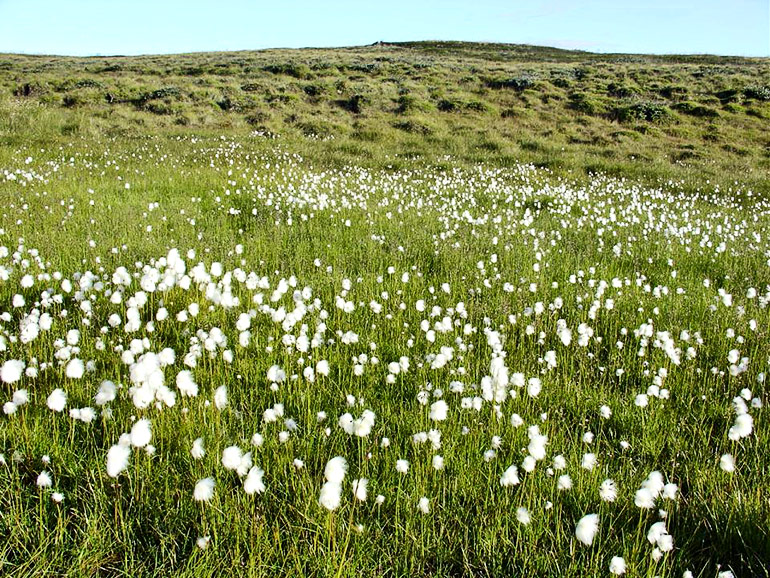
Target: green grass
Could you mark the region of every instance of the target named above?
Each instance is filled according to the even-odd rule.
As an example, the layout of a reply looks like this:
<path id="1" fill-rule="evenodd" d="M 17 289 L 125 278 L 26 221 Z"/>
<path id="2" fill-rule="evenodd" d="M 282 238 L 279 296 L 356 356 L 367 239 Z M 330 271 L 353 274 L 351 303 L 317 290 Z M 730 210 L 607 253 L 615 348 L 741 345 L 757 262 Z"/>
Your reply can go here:
<path id="1" fill-rule="evenodd" d="M 501 166 L 524 160 L 566 174 L 591 170 L 642 178 L 652 184 L 675 179 L 698 186 L 707 179 L 725 189 L 739 173 L 745 186 L 767 193 L 768 145 L 765 128 L 770 111 L 767 95 L 770 67 L 767 59 L 706 56 L 603 55 L 530 46 L 437 42 L 381 43 L 367 47 L 194 54 L 167 56 L 73 58 L 45 56 L 0 55 L 0 138 L 11 145 L 54 138 L 190 133 L 246 135 L 253 131 L 278 135 L 309 158 L 344 163 L 353 161 L 381 167 L 399 155 L 431 165 L 448 153 L 459 163 L 485 162 Z"/>
<path id="2" fill-rule="evenodd" d="M 633 57 L 494 45 L 413 43 L 348 49 L 87 59 L 9 56 L 0 57 L 0 84 L 7 88 L 0 123 L 0 249 L 0 364 L 19 358 L 39 373 L 0 387 L 2 404 L 24 387 L 31 400 L 0 420 L 0 574 L 12 576 L 583 576 L 608 575 L 611 557 L 623 556 L 630 576 L 712 576 L 728 568 L 738 576 L 767 576 L 770 553 L 768 478 L 767 372 L 770 210 L 760 176 L 766 167 L 761 117 L 766 103 L 744 97 L 744 87 L 766 84 L 767 61 L 709 57 Z M 177 360 L 162 371 L 176 405 L 139 409 L 133 404 L 131 369 L 120 353 L 145 337 L 152 352 L 173 347 Z M 489 332 L 498 331 L 508 371 L 543 380 L 537 398 L 513 384 L 514 397 L 468 410 L 462 398 L 481 397 L 492 355 Z M 178 248 L 189 276 L 222 262 L 224 275 L 190 285 L 148 289 L 139 331 L 124 332 L 129 301 Z M 114 479 L 106 475 L 106 454 L 138 417 L 151 420 L 153 454 L 133 448 L 127 469 Z M 221 467 L 222 449 L 237 444 L 265 471 L 266 493 L 248 497 L 237 474 Z M 339 454 L 349 461 L 339 509 L 329 512 L 317 503 L 327 461 Z M 650 511 L 634 506 L 635 492 L 654 469 L 679 488 L 676 501 L 659 499 Z M 121 385 L 116 400 L 89 425 L 69 418 L 70 408 L 95 407 L 94 396 L 105 378 Z M 746 387 L 763 407 L 749 407 L 754 431 L 737 442 L 727 437 L 736 417 L 732 401 Z M 72 356 L 94 364 L 81 380 L 66 377 L 63 339 L 75 327 L 82 335 Z M 656 562 L 646 534 L 662 510 L 675 547 Z M 342 432 L 337 418 L 366 409 L 377 414 L 371 433 L 362 439 Z M 531 473 L 522 470 L 532 424 L 548 437 L 547 454 Z M 16 338 L 33 311 L 51 313 L 53 325 L 28 344 Z M 215 327 L 228 339 L 187 368 L 183 360 Z M 574 539 L 577 520 L 597 512 L 600 528 L 591 547 Z M 278 402 L 299 427 L 282 443 L 283 422 L 264 422 L 263 412 Z M 290 312 L 306 287 L 304 316 L 294 325 L 274 321 L 275 309 Z M 182 398 L 174 380 L 182 369 L 191 369 L 201 393 Z M 213 500 L 193 501 L 195 483 L 209 475 L 217 480 Z M 552 464 L 563 455 L 574 487 L 560 492 Z M 59 415 L 45 406 L 55 387 L 68 392 L 67 408 Z M 634 398 L 656 384 L 671 394 L 638 408 Z M 428 417 L 438 389 L 450 408 L 445 422 Z M 609 477 L 619 486 L 615 503 L 601 501 L 598 486 Z M 236 320 L 251 311 L 251 341 L 242 347 Z M 440 430 L 441 448 L 414 442 L 415 433 Z M 367 502 L 352 500 L 351 481 L 369 479 Z M 331 372 L 310 382 L 302 371 L 327 359 Z M 274 364 L 290 376 L 274 391 L 265 375 Z M 500 475 L 517 464 L 522 484 L 501 488 Z M 682 357 L 678 366 L 661 348 L 665 335 L 668 331 Z M 729 352 L 748 358 L 747 370 L 730 376 Z M 128 288 L 116 286 L 112 274 L 122 265 L 134 276 Z M 211 402 L 218 386 L 226 385 L 230 403 L 220 411 Z M 388 364 L 408 356 L 410 368 L 389 379 Z M 613 111 L 622 106 L 647 119 L 619 120 Z M 182 323 L 175 316 L 193 302 L 201 311 Z M 203 436 L 207 455 L 195 461 L 189 450 Z M 315 342 L 306 353 L 291 344 L 302 333 Z M 430 367 L 444 346 L 453 356 L 442 368 Z M 720 470 L 720 456 L 735 456 L 735 473 Z M 593 471 L 580 467 L 585 452 L 598 456 Z M 285 296 L 270 300 L 281 279 L 291 283 Z M 36 487 L 42 470 L 51 472 L 52 488 Z M 569 346 L 559 339 L 560 322 L 573 332 Z M 493 459 L 484 460 L 495 435 L 502 441 Z M 518 507 L 529 509 L 531 524 L 517 522 Z M 396 473 L 396 459 L 410 461 L 408 474 Z M 429 515 L 416 509 L 422 496 L 430 498 Z M 444 456 L 445 470 L 433 470 L 432 456 Z M 170 317 L 146 326 L 164 306 Z M 249 443 L 256 431 L 265 437 L 259 449 Z M 335 305 L 341 299 L 355 305 L 348 314 Z M 344 344 L 347 331 L 358 334 L 358 343 Z M 732 294 L 733 305 L 724 305 L 719 290 Z M 652 322 L 653 337 L 635 334 Z M 73 281 L 72 292 L 62 290 L 61 277 Z M 568 98 L 578 85 L 585 98 Z M 586 326 L 593 336 L 578 343 Z"/>

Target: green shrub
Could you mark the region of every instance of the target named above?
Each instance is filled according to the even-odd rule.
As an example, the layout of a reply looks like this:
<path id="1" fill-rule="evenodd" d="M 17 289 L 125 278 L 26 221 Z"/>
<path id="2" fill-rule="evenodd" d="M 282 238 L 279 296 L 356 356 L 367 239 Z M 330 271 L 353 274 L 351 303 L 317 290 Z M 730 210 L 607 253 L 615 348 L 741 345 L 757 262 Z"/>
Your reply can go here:
<path id="1" fill-rule="evenodd" d="M 362 127 L 357 129 L 352 133 L 351 137 L 357 141 L 368 142 L 378 142 L 382 137 L 382 133 L 375 128 L 367 127 Z"/>
<path id="2" fill-rule="evenodd" d="M 226 112 L 231 111 L 236 111 L 240 109 L 240 106 L 238 102 L 227 95 L 226 95 L 221 99 L 216 102 L 218 107 L 222 110 Z"/>
<path id="3" fill-rule="evenodd" d="M 463 107 L 461 102 L 448 99 L 442 99 L 437 103 L 437 107 L 439 111 L 444 112 L 454 112 L 458 111 Z"/>
<path id="4" fill-rule="evenodd" d="M 754 86 L 749 86 L 744 89 L 743 93 L 746 98 L 749 99 L 761 101 L 770 101 L 770 86 L 764 85 L 752 85 Z"/>
<path id="5" fill-rule="evenodd" d="M 151 101 L 160 99 L 178 97 L 180 93 L 179 89 L 175 87 L 166 87 L 141 94 L 138 99 L 140 104 L 144 104 Z"/>
<path id="6" fill-rule="evenodd" d="M 142 109 L 146 111 L 156 115 L 164 116 L 173 115 L 177 114 L 178 110 L 174 106 L 169 103 L 161 101 L 153 101 L 146 104 Z"/>
<path id="7" fill-rule="evenodd" d="M 665 105 L 650 101 L 640 101 L 629 105 L 615 108 L 613 112 L 614 118 L 621 122 L 646 121 L 646 122 L 659 123 L 667 121 L 671 115 L 670 111 Z"/>
<path id="8" fill-rule="evenodd" d="M 311 70 L 307 65 L 299 63 L 278 63 L 265 66 L 262 70 L 275 74 L 281 74 L 290 76 L 299 79 L 309 78 L 311 75 Z"/>
<path id="9" fill-rule="evenodd" d="M 311 97 L 317 98 L 325 94 L 326 90 L 325 86 L 321 84 L 306 84 L 303 88 L 304 93 Z"/>
<path id="10" fill-rule="evenodd" d="M 575 111 L 590 115 L 596 115 L 604 112 L 604 108 L 600 101 L 585 93 L 577 92 L 569 95 L 568 99 L 569 101 L 568 106 Z"/>
<path id="11" fill-rule="evenodd" d="M 353 94 L 350 98 L 338 101 L 341 107 L 350 112 L 357 114 L 359 114 L 363 111 L 364 107 L 370 103 L 370 99 L 366 96 L 362 94 Z"/>
<path id="12" fill-rule="evenodd" d="M 35 97 L 44 94 L 48 90 L 40 83 L 38 81 L 25 83 L 16 87 L 13 91 L 14 96 L 21 97 Z"/>
<path id="13" fill-rule="evenodd" d="M 433 129 L 427 125 L 418 121 L 410 119 L 393 123 L 393 127 L 411 134 L 425 135 L 429 135 L 433 133 Z"/>
<path id="14" fill-rule="evenodd" d="M 715 93 L 715 95 L 723 105 L 724 104 L 737 101 L 739 99 L 740 93 L 738 90 L 732 89 L 728 89 Z"/>
<path id="15" fill-rule="evenodd" d="M 397 105 L 396 112 L 400 114 L 404 114 L 416 110 L 418 107 L 418 103 L 417 99 L 413 96 L 408 94 L 402 94 L 397 100 Z"/>
<path id="16" fill-rule="evenodd" d="M 532 76 L 528 75 L 521 75 L 523 76 L 503 79 L 491 79 L 486 82 L 486 84 L 489 88 L 496 89 L 512 89 L 517 91 L 521 91 L 535 87 L 536 83 L 536 79 Z"/>
<path id="17" fill-rule="evenodd" d="M 618 83 L 612 83 L 607 86 L 607 95 L 618 98 L 628 98 L 639 94 L 639 92 L 636 88 Z"/>
<path id="18" fill-rule="evenodd" d="M 88 88 L 101 88 L 103 85 L 99 82 L 92 79 L 82 79 L 75 82 L 73 86 L 75 89 Z"/>
<path id="19" fill-rule="evenodd" d="M 666 85 L 659 90 L 659 94 L 664 97 L 670 99 L 683 98 L 688 94 L 689 90 L 686 86 L 676 85 Z"/>
<path id="20" fill-rule="evenodd" d="M 278 94 L 271 93 L 271 94 L 266 95 L 265 100 L 270 104 L 286 104 L 298 101 L 297 95 L 293 94 L 280 93 Z"/>
<path id="21" fill-rule="evenodd" d="M 489 105 L 484 102 L 476 100 L 472 100 L 465 103 L 463 105 L 466 110 L 477 112 L 489 112 L 491 109 Z"/>
<path id="22" fill-rule="evenodd" d="M 250 125 L 256 127 L 262 126 L 269 121 L 270 115 L 262 111 L 256 111 L 251 113 L 244 117 L 244 120 Z"/>
<path id="23" fill-rule="evenodd" d="M 715 118 L 719 117 L 719 111 L 710 107 L 705 106 L 692 102 L 686 101 L 674 105 L 673 108 L 678 111 L 688 115 L 703 118 Z"/>

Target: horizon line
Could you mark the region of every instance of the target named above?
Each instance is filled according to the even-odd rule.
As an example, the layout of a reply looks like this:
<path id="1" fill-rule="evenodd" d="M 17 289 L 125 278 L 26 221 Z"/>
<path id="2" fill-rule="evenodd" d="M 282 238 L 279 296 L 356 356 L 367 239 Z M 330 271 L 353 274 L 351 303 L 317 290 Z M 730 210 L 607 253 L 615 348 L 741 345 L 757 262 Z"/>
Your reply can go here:
<path id="1" fill-rule="evenodd" d="M 199 50 L 176 52 L 105 54 L 98 53 L 80 54 L 72 54 L 33 52 L 8 52 L 0 51 L 1 55 L 44 57 L 75 58 L 136 58 L 162 56 L 176 56 L 254 52 L 261 52 L 277 50 L 292 51 L 317 50 L 333 50 L 371 48 L 386 45 L 395 46 L 418 43 L 452 43 L 462 45 L 476 44 L 480 45 L 546 48 L 574 54 L 585 54 L 601 56 L 644 56 L 675 57 L 679 56 L 760 59 L 770 58 L 770 52 L 764 55 L 726 54 L 703 52 L 622 52 L 587 50 L 576 48 L 563 48 L 558 46 L 543 44 L 499 42 L 491 41 L 474 41 L 429 39 L 422 40 L 388 41 L 383 40 L 368 44 L 343 46 L 339 45 L 321 46 L 246 48 L 219 50 Z"/>

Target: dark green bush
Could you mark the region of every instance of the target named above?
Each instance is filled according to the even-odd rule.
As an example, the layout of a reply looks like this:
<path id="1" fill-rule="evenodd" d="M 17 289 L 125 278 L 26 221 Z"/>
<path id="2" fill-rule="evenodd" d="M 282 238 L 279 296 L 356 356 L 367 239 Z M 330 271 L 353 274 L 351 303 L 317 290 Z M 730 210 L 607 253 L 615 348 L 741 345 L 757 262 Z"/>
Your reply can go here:
<path id="1" fill-rule="evenodd" d="M 444 112 L 456 112 L 462 108 L 462 103 L 453 100 L 447 99 L 442 99 L 437 103 L 437 107 L 439 111 Z"/>
<path id="2" fill-rule="evenodd" d="M 322 96 L 326 92 L 326 88 L 320 84 L 308 84 L 303 86 L 303 90 L 308 96 L 316 98 Z"/>
<path id="3" fill-rule="evenodd" d="M 175 87 L 166 87 L 145 93 L 140 96 L 138 100 L 140 104 L 144 104 L 150 101 L 168 98 L 178 97 L 180 93 L 179 89 Z"/>
<path id="4" fill-rule="evenodd" d="M 662 104 L 650 101 L 640 101 L 629 105 L 616 108 L 613 112 L 613 117 L 622 122 L 631 122 L 640 120 L 648 122 L 657 123 L 664 122 L 670 118 L 671 114 L 668 108 Z"/>
<path id="5" fill-rule="evenodd" d="M 244 120 L 250 125 L 256 127 L 262 126 L 271 118 L 268 114 L 262 111 L 255 111 L 244 117 Z"/>
<path id="6" fill-rule="evenodd" d="M 686 86 L 676 85 L 666 85 L 659 90 L 659 94 L 664 97 L 670 99 L 680 98 L 684 97 L 688 94 L 689 90 Z"/>
<path id="7" fill-rule="evenodd" d="M 763 101 L 770 101 L 770 86 L 764 85 L 753 85 L 745 88 L 743 92 L 744 96 L 748 99 Z"/>
<path id="8" fill-rule="evenodd" d="M 163 116 L 168 115 L 173 115 L 177 113 L 177 109 L 170 104 L 162 101 L 154 101 L 147 104 L 142 108 L 147 111 L 154 114 Z"/>
<path id="9" fill-rule="evenodd" d="M 639 94 L 639 92 L 636 88 L 618 83 L 612 82 L 607 87 L 607 95 L 618 98 L 628 98 Z"/>
<path id="10" fill-rule="evenodd" d="M 270 94 L 266 95 L 265 100 L 270 104 L 286 104 L 297 101 L 298 99 L 297 95 L 293 94 L 280 93 L 278 94 Z"/>
<path id="11" fill-rule="evenodd" d="M 236 111 L 240 109 L 239 103 L 231 98 L 230 96 L 226 95 L 224 97 L 216 102 L 217 106 L 222 110 L 226 112 L 231 111 Z"/>
<path id="12" fill-rule="evenodd" d="M 393 127 L 411 134 L 427 135 L 432 134 L 433 130 L 426 124 L 413 120 L 406 120 L 393 123 Z"/>
<path id="13" fill-rule="evenodd" d="M 370 99 L 362 94 L 355 94 L 347 99 L 338 102 L 342 108 L 356 114 L 360 114 L 363 111 L 364 107 L 370 103 Z"/>
<path id="14" fill-rule="evenodd" d="M 468 102 L 464 103 L 464 108 L 471 111 L 478 112 L 488 112 L 491 110 L 489 105 L 481 101 L 473 100 Z"/>
<path id="15" fill-rule="evenodd" d="M 696 103 L 686 101 L 674 105 L 673 108 L 678 111 L 688 115 L 703 118 L 715 118 L 719 117 L 719 111 L 710 107 L 700 105 Z"/>
<path id="16" fill-rule="evenodd" d="M 489 88 L 496 89 L 512 89 L 517 91 L 521 91 L 535 87 L 536 83 L 536 79 L 529 75 L 522 75 L 524 76 L 502 79 L 491 79 L 486 82 L 486 84 Z"/>
<path id="17" fill-rule="evenodd" d="M 16 87 L 13 91 L 14 96 L 21 97 L 31 97 L 38 96 L 47 92 L 46 88 L 38 82 L 30 82 L 22 84 Z"/>
<path id="18" fill-rule="evenodd" d="M 417 99 L 413 96 L 408 94 L 402 94 L 397 100 L 397 105 L 396 112 L 400 114 L 404 114 L 412 111 L 418 108 L 418 103 Z"/>
<path id="19" fill-rule="evenodd" d="M 299 63 L 277 63 L 263 67 L 265 71 L 275 74 L 281 74 L 290 76 L 299 79 L 304 79 L 311 76 L 311 70 L 307 65 Z"/>
<path id="20" fill-rule="evenodd" d="M 591 115 L 601 114 L 604 110 L 603 105 L 596 99 L 586 93 L 579 92 L 570 94 L 568 98 L 569 102 L 568 104 L 569 108 L 581 113 Z"/>
<path id="21" fill-rule="evenodd" d="M 99 82 L 92 79 L 82 79 L 74 82 L 73 88 L 77 89 L 84 88 L 101 88 L 102 84 Z"/>
<path id="22" fill-rule="evenodd" d="M 737 101 L 739 99 L 740 93 L 738 90 L 732 89 L 728 89 L 715 93 L 715 95 L 723 105 L 724 104 Z"/>

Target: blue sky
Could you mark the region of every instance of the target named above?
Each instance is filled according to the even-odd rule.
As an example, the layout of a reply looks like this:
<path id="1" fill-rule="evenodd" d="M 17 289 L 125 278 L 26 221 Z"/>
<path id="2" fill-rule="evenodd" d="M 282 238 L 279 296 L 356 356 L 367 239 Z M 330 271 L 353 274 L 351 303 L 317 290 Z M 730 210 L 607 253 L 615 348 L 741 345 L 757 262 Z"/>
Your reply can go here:
<path id="1" fill-rule="evenodd" d="M 255 49 L 275 47 L 346 46 L 369 44 L 377 41 L 432 40 L 463 40 L 536 44 L 603 52 L 678 53 L 703 53 L 770 57 L 770 0 L 511 0 L 505 1 L 483 0 L 392 0 L 385 2 L 334 0 L 219 0 L 0 0 L 0 52 L 83 55 L 179 53 L 198 51 Z"/>

